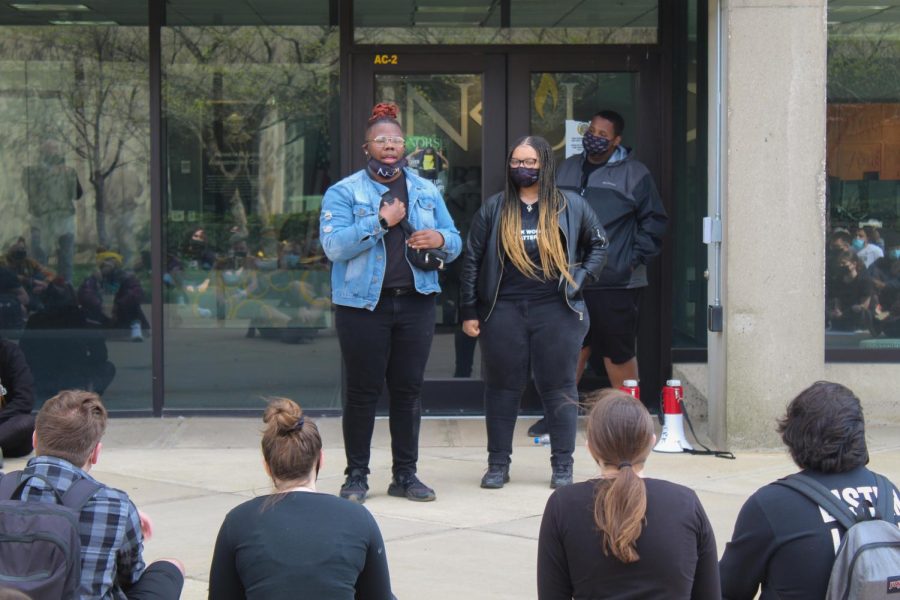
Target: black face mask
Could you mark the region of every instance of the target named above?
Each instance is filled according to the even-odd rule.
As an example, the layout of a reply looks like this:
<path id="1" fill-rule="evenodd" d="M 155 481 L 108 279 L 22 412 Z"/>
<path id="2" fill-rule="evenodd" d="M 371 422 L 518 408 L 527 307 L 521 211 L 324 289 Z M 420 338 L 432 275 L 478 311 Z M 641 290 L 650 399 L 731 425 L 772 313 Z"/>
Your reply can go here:
<path id="1" fill-rule="evenodd" d="M 510 178 L 517 187 L 528 187 L 534 184 L 539 180 L 540 168 L 530 168 L 521 166 L 514 168 L 509 168 L 509 174 Z"/>
<path id="2" fill-rule="evenodd" d="M 407 164 L 406 157 L 402 158 L 393 164 L 387 164 L 373 157 L 371 157 L 368 162 L 368 169 L 373 173 L 382 178 L 393 178 Z"/>

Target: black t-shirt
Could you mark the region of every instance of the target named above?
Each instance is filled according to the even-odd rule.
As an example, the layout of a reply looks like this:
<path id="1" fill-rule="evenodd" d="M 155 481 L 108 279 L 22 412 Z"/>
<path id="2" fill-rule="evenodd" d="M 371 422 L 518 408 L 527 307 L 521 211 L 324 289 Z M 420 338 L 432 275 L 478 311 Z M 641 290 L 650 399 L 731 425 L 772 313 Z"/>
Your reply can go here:
<path id="1" fill-rule="evenodd" d="M 538 266 L 536 270 L 540 280 L 529 278 L 515 267 L 508 257 L 504 257 L 504 268 L 502 273 L 498 298 L 505 300 L 534 300 L 549 297 L 556 294 L 559 283 L 557 279 L 543 280 L 543 273 L 540 267 L 541 263 L 537 240 L 539 214 L 537 204 L 529 206 L 521 201 L 521 220 L 522 224 L 521 235 L 526 251 L 532 263 Z"/>
<path id="2" fill-rule="evenodd" d="M 714 533 L 697 495 L 687 487 L 661 480 L 646 478 L 647 501 L 646 520 L 635 546 L 640 560 L 627 564 L 603 552 L 602 537 L 593 521 L 594 492 L 601 480 L 591 480 L 557 489 L 548 500 L 540 527 L 537 568 L 538 600 L 587 599 L 613 598 L 617 599 L 716 600 L 721 599 Z"/>
<path id="3" fill-rule="evenodd" d="M 720 565 L 723 598 L 730 600 L 751 600 L 762 586 L 760 600 L 821 600 L 825 595 L 836 552 L 845 531 L 829 514 L 798 492 L 780 485 L 770 484 L 760 489 L 749 498 L 739 513 L 731 541 L 726 545 Z M 876 485 L 874 475 L 863 466 L 845 473 L 825 474 L 809 471 L 802 472 L 818 481 L 854 508 L 868 495 L 874 502 Z M 895 488 L 893 502 L 894 509 L 893 522 L 900 523 L 900 498 Z"/>
<path id="4" fill-rule="evenodd" d="M 209 577 L 209 597 L 218 600 L 292 600 L 299 597 L 335 600 L 388 600 L 392 598 L 388 568 L 382 537 L 373 516 L 363 507 L 331 495 L 306 492 L 290 492 L 274 502 L 267 496 L 252 499 L 234 508 L 225 518 L 216 541 Z"/>
<path id="5" fill-rule="evenodd" d="M 386 268 L 382 288 L 414 288 L 414 280 L 411 268 L 406 258 L 406 237 L 399 224 L 390 227 L 384 238 L 386 253 Z M 390 197 L 399 199 L 404 205 L 408 213 L 409 205 L 405 174 L 401 174 L 398 178 L 385 184 L 389 187 Z"/>
<path id="6" fill-rule="evenodd" d="M 593 163 L 589 160 L 585 159 L 582 164 L 582 175 L 581 188 L 586 188 L 588 179 L 593 172 L 607 164 L 608 160 L 602 163 Z"/>

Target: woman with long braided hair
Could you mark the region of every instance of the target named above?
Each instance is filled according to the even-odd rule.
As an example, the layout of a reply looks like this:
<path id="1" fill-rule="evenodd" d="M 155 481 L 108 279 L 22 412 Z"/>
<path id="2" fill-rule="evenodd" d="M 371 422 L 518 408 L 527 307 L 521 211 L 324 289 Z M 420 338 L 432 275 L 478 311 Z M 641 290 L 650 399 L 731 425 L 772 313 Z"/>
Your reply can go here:
<path id="1" fill-rule="evenodd" d="M 555 184 L 555 169 L 551 145 L 542 137 L 530 136 L 519 139 L 510 150 L 505 190 L 486 200 L 471 224 L 463 267 L 461 312 L 465 334 L 481 339 L 488 446 L 488 469 L 481 481 L 481 487 L 496 489 L 508 482 L 514 430 L 521 396 L 531 373 L 547 414 L 551 441 L 551 488 L 571 484 L 577 413 L 576 365 L 581 343 L 588 328 L 588 318 L 580 292 L 586 279 L 596 278 L 605 264 L 607 241 L 603 227 L 590 207 L 576 193 L 560 191 Z"/>

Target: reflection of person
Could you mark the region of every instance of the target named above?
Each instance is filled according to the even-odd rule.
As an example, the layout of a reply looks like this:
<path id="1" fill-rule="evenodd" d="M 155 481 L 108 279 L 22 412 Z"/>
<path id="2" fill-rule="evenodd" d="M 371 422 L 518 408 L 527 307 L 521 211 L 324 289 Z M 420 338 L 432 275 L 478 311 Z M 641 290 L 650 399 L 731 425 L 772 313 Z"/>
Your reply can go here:
<path id="1" fill-rule="evenodd" d="M 27 307 L 30 301 L 29 296 L 23 287 L 19 279 L 13 271 L 0 267 L 0 332 L 16 337 L 24 327 L 27 315 Z"/>
<path id="2" fill-rule="evenodd" d="M 85 598 L 178 598 L 183 585 L 184 567 L 177 561 L 165 558 L 146 566 L 143 557 L 143 541 L 152 535 L 152 521 L 138 510 L 127 494 L 98 482 L 100 486 L 80 511 L 79 530 L 81 541 L 81 589 Z M 25 482 L 21 500 L 56 503 L 56 496 L 50 485 L 63 495 L 76 481 L 83 479 L 96 482 L 89 473 L 100 457 L 107 420 L 107 411 L 96 393 L 82 391 L 63 391 L 44 403 L 36 419 L 34 433 L 35 457 L 28 461 L 22 476 L 36 475 Z"/>
<path id="3" fill-rule="evenodd" d="M 419 175 L 433 182 L 437 180 L 441 171 L 449 169 L 449 163 L 445 156 L 437 149 L 428 145 L 428 147 L 418 148 L 407 156 L 407 160 L 416 160 L 416 156 L 420 162 L 419 167 Z M 417 156 L 421 153 L 421 157 Z"/>
<path id="4" fill-rule="evenodd" d="M 32 251 L 36 259 L 46 265 L 56 246 L 57 272 L 68 281 L 72 281 L 75 231 L 75 209 L 74 202 L 82 197 L 83 191 L 74 168 L 65 165 L 63 155 L 56 142 L 46 141 L 40 146 L 40 164 L 24 167 L 23 183 L 28 199 L 29 211 L 31 215 Z"/>
<path id="5" fill-rule="evenodd" d="M 387 493 L 417 501 L 433 500 L 436 493 L 417 478 L 418 437 L 421 414 L 420 393 L 434 332 L 435 314 L 435 294 L 441 292 L 436 271 L 423 271 L 412 267 L 406 256 L 406 248 L 445 250 L 450 261 L 460 254 L 461 240 L 436 186 L 404 168 L 404 140 L 395 105 L 381 104 L 375 106 L 367 128 L 364 149 L 369 162 L 366 168 L 332 185 L 324 195 L 320 219 L 320 239 L 326 255 L 332 262 L 332 301 L 336 305 L 335 322 L 347 376 L 343 426 L 348 477 L 341 489 L 341 496 L 361 503 L 367 495 L 371 440 L 377 403 L 386 381 L 390 398 L 390 426 L 392 438 L 393 478 Z M 400 225 L 405 216 L 416 231 L 406 240 Z"/>
<path id="6" fill-rule="evenodd" d="M 274 485 L 274 493 L 247 501 L 229 512 L 219 531 L 210 568 L 209 597 L 218 600 L 242 600 L 247 598 L 296 599 L 300 588 L 304 597 L 353 600 L 358 599 L 389 600 L 392 596 L 384 544 L 376 521 L 366 509 L 330 495 L 317 492 L 316 481 L 324 461 L 321 438 L 315 423 L 305 417 L 297 404 L 287 399 L 275 399 L 270 402 L 263 419 L 266 424 L 262 438 L 264 466 Z"/>
<path id="7" fill-rule="evenodd" d="M 605 262 L 607 242 L 601 223 L 585 201 L 575 194 L 562 192 L 554 185 L 555 172 L 551 146 L 545 139 L 534 136 L 521 138 L 509 152 L 506 191 L 488 198 L 472 222 L 463 266 L 461 309 L 464 333 L 481 339 L 488 447 L 488 469 L 480 485 L 486 488 L 501 488 L 508 479 L 513 436 L 520 400 L 529 378 L 529 364 L 547 416 L 551 437 L 551 488 L 571 484 L 577 413 L 576 365 L 581 344 L 589 326 L 581 290 L 586 282 L 599 276 Z"/>
<path id="8" fill-rule="evenodd" d="M 601 469 L 601 477 L 556 490 L 549 499 L 542 518 L 538 546 L 538 597 L 542 599 L 619 597 L 712 600 L 721 598 L 714 532 L 696 493 L 689 488 L 663 480 L 642 477 L 641 472 L 656 440 L 652 418 L 640 401 L 617 390 L 604 390 L 598 394 L 587 420 L 588 450 Z"/>
<path id="9" fill-rule="evenodd" d="M 816 600 L 824 598 L 837 551 L 846 529 L 823 509 L 799 492 L 779 484 L 769 484 L 759 489 L 745 502 L 738 515 L 731 541 L 726 545 L 720 564 L 723 599 L 750 600 L 759 592 L 759 599 L 790 598 Z M 778 432 L 802 474 L 823 485 L 844 504 L 850 515 L 864 498 L 874 502 L 875 474 L 865 467 L 869 460 L 865 436 L 864 416 L 860 400 L 843 385 L 824 381 L 815 383 L 792 400 L 778 426 Z M 882 517 L 900 525 L 900 497 L 895 486 L 893 490 L 892 513 Z"/>
<path id="10" fill-rule="evenodd" d="M 862 260 L 857 255 L 848 252 L 839 256 L 833 266 L 836 271 L 828 277 L 829 285 L 826 291 L 827 319 L 831 329 L 838 331 L 852 331 L 868 329 L 871 321 L 870 306 L 875 290 L 872 280 L 867 274 Z"/>
<path id="11" fill-rule="evenodd" d="M 52 272 L 36 260 L 28 256 L 27 246 L 24 238 L 19 237 L 10 247 L 4 256 L 0 258 L 0 267 L 7 268 L 16 274 L 24 290 L 29 296 L 29 303 L 32 310 L 38 309 L 39 305 L 37 295 L 41 293 L 49 280 L 55 276 Z"/>
<path id="12" fill-rule="evenodd" d="M 22 457 L 32 452 L 32 441 L 31 436 L 34 429 L 34 418 L 31 414 L 34 404 L 34 379 L 24 355 L 17 345 L 10 341 L 0 338 L 0 451 L 0 467 L 3 457 Z"/>
<path id="13" fill-rule="evenodd" d="M 133 273 L 122 268 L 122 257 L 118 253 L 107 251 L 98 251 L 96 258 L 98 269 L 83 281 L 78 290 L 77 298 L 88 319 L 103 326 L 115 329 L 130 329 L 132 341 L 143 341 L 142 330 L 150 328 L 141 306 L 144 296 L 144 292 L 139 280 Z M 114 297 L 111 316 L 107 316 L 103 308 L 103 295 L 105 291 L 114 292 Z"/>
<path id="14" fill-rule="evenodd" d="M 71 285 L 60 279 L 51 282 L 42 295 L 42 309 L 30 316 L 19 344 L 27 359 L 35 379 L 35 385 L 39 398 L 45 399 L 64 389 L 81 389 L 90 390 L 102 395 L 115 376 L 115 366 L 109 361 L 105 339 L 97 325 L 91 324 L 77 303 L 75 292 Z"/>
<path id="15" fill-rule="evenodd" d="M 857 229 L 855 237 L 852 242 L 852 247 L 856 254 L 864 263 L 866 268 L 870 267 L 877 259 L 884 256 L 884 252 L 881 247 L 869 242 L 869 240 L 866 228 L 861 227 Z"/>
<path id="16" fill-rule="evenodd" d="M 626 379 L 638 379 L 638 365 L 635 348 L 641 290 L 648 285 L 646 264 L 660 252 L 667 221 L 667 217 L 652 177 L 646 167 L 634 158 L 632 151 L 621 144 L 625 124 L 622 116 L 613 111 L 603 110 L 594 115 L 583 139 L 584 153 L 565 160 L 560 166 L 557 181 L 561 188 L 578 191 L 595 211 L 606 229 L 610 241 L 609 260 L 598 281 L 584 291 L 592 326 L 588 343 L 591 353 L 602 357 L 612 387 L 620 387 Z M 582 369 L 587 356 L 586 351 L 582 357 Z"/>
<path id="17" fill-rule="evenodd" d="M 132 267 L 137 250 L 135 232 L 135 222 L 140 213 L 138 209 L 138 201 L 144 188 L 141 178 L 131 166 L 121 166 L 110 174 L 105 181 L 106 199 L 107 227 L 110 239 L 123 255 L 123 264 Z"/>

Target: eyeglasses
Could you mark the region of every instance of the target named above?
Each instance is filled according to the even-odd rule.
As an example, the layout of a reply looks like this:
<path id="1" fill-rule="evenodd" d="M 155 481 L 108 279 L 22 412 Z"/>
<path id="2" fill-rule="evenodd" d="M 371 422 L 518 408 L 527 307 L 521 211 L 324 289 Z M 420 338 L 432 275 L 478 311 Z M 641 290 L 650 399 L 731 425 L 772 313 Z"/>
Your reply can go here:
<path id="1" fill-rule="evenodd" d="M 527 168 L 535 168 L 538 164 L 538 159 L 534 158 L 521 159 L 511 158 L 508 165 L 512 168 L 518 168 L 519 166 L 523 166 Z"/>
<path id="2" fill-rule="evenodd" d="M 367 143 L 371 143 L 378 146 L 383 146 L 387 144 L 404 145 L 406 140 L 401 136 L 379 136 L 367 141 Z"/>

